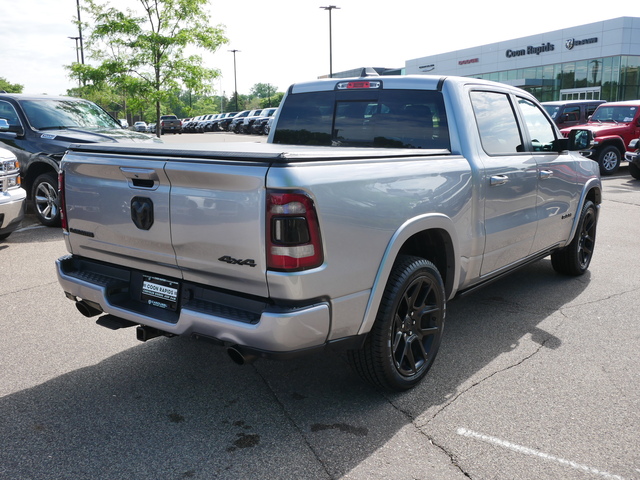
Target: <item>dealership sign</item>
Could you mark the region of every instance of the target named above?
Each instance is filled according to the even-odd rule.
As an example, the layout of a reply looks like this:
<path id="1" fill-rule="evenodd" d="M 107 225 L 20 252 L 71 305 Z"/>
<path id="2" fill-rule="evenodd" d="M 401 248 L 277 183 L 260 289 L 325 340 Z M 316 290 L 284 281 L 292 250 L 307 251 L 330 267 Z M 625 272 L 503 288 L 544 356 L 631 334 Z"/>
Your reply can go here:
<path id="1" fill-rule="evenodd" d="M 540 46 L 528 46 L 525 48 L 514 50 L 508 49 L 506 52 L 506 58 L 513 58 L 520 57 L 533 54 L 538 55 L 545 52 L 551 52 L 555 50 L 555 45 L 548 42 Z"/>
<path id="2" fill-rule="evenodd" d="M 530 55 L 540 55 L 541 53 L 552 52 L 555 50 L 555 45 L 549 42 L 548 42 L 539 46 L 528 46 L 524 48 L 513 50 L 509 49 L 505 52 L 506 58 L 515 58 Z M 574 47 L 598 43 L 598 37 L 590 37 L 592 38 L 578 39 L 572 38 L 565 41 L 565 46 L 568 50 L 572 50 Z"/>
<path id="3" fill-rule="evenodd" d="M 584 39 L 580 40 L 577 40 L 573 38 L 570 39 L 565 42 L 565 47 L 569 50 L 573 49 L 575 46 L 579 46 L 597 43 L 598 41 L 598 37 L 593 37 L 591 38 Z"/>

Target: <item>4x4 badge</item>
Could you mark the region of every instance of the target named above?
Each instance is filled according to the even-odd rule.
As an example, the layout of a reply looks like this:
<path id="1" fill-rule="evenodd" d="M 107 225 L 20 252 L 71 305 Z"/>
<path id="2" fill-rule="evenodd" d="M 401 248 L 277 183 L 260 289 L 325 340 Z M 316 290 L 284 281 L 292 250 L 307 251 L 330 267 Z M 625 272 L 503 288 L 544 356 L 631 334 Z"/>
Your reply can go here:
<path id="1" fill-rule="evenodd" d="M 236 259 L 226 255 L 221 257 L 218 260 L 222 262 L 228 263 L 234 265 L 256 267 L 257 265 L 253 259 L 245 259 L 247 260 L 240 259 Z"/>

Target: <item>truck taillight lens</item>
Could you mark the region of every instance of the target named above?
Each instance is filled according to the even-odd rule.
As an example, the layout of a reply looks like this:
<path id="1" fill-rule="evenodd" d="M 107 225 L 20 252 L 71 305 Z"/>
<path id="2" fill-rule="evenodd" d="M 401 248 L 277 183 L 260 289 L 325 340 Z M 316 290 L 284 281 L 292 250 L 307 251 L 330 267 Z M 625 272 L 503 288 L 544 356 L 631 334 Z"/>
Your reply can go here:
<path id="1" fill-rule="evenodd" d="M 66 216 L 65 188 L 64 181 L 64 173 L 61 169 L 58 174 L 58 197 L 59 205 L 61 220 L 61 227 L 64 232 L 68 232 L 68 224 Z"/>
<path id="2" fill-rule="evenodd" d="M 296 271 L 314 268 L 320 266 L 323 262 L 323 255 L 319 227 L 315 207 L 311 198 L 303 193 L 283 193 L 271 191 L 267 195 L 267 265 L 269 269 L 283 271 Z"/>

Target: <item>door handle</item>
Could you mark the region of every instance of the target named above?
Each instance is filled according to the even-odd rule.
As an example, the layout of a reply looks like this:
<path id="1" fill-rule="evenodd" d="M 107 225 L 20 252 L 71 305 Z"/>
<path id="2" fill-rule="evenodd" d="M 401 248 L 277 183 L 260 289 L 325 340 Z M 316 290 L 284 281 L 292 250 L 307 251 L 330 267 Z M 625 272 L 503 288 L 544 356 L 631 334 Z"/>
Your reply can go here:
<path id="1" fill-rule="evenodd" d="M 159 179 L 155 169 L 136 168 L 120 167 L 121 172 L 123 173 L 125 177 L 130 179 L 155 180 Z"/>
<path id="2" fill-rule="evenodd" d="M 128 180 L 130 187 L 150 189 L 155 189 L 159 180 L 157 172 L 152 169 L 136 168 L 120 167 L 121 171 Z"/>
<path id="3" fill-rule="evenodd" d="M 494 175 L 490 177 L 490 185 L 493 186 L 497 186 L 505 184 L 508 182 L 508 176 L 506 175 Z"/>
<path id="4" fill-rule="evenodd" d="M 553 177 L 553 171 L 549 170 L 541 170 L 539 174 L 539 176 L 541 180 L 548 179 L 552 177 Z"/>

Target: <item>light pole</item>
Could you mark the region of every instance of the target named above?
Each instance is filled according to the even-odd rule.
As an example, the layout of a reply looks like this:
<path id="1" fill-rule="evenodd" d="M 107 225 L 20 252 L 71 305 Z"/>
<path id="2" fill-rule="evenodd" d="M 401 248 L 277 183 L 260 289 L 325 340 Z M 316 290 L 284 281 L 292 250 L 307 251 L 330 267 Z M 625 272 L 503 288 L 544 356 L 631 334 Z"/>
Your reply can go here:
<path id="1" fill-rule="evenodd" d="M 76 46 L 77 63 L 80 63 L 79 51 L 78 42 L 80 39 L 80 37 L 67 37 L 70 39 L 75 40 Z"/>
<path id="2" fill-rule="evenodd" d="M 235 110 L 238 111 L 238 97 L 237 86 L 236 65 L 236 52 L 240 52 L 240 50 L 234 49 L 228 51 L 233 53 L 234 61 L 234 77 L 235 97 Z"/>
<path id="3" fill-rule="evenodd" d="M 78 46 L 78 42 L 80 39 L 80 37 L 67 37 L 70 39 L 75 40 L 76 46 L 75 44 L 76 52 L 77 62 L 79 65 L 80 61 L 79 50 Z M 81 87 L 81 82 L 79 77 L 78 80 L 78 87 Z"/>
<path id="4" fill-rule="evenodd" d="M 330 5 L 328 6 L 322 6 L 318 8 L 320 8 L 328 11 L 329 13 L 329 41 L 330 49 L 329 47 L 330 53 L 330 73 L 329 77 L 331 78 L 333 77 L 332 64 L 332 15 L 331 13 L 333 9 L 339 9 L 341 8 L 334 5 Z"/>
<path id="5" fill-rule="evenodd" d="M 82 64 L 84 65 L 84 54 L 83 45 L 82 30 L 80 12 L 80 0 L 77 0 L 78 25 L 79 34 L 80 50 Z"/>

